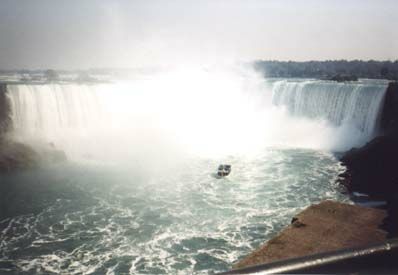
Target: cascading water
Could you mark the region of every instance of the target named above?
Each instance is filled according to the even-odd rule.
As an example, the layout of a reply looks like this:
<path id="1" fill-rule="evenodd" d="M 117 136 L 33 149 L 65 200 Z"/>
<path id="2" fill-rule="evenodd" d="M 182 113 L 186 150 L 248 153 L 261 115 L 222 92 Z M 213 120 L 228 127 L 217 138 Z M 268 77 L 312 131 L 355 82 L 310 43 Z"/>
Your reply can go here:
<path id="1" fill-rule="evenodd" d="M 88 129 L 95 124 L 100 124 L 102 117 L 101 108 L 99 104 L 95 87 L 88 85 L 83 85 L 69 84 L 63 85 L 49 84 L 47 85 L 9 85 L 8 87 L 12 110 L 12 117 L 14 129 L 18 132 L 39 135 L 43 133 L 56 133 L 68 129 L 83 130 Z"/>
<path id="2" fill-rule="evenodd" d="M 276 106 L 285 106 L 293 116 L 300 116 L 307 117 L 311 119 L 323 119 L 337 127 L 346 125 L 359 131 L 365 139 L 370 139 L 377 131 L 377 123 L 384 95 L 387 87 L 385 83 L 341 83 L 322 81 L 293 81 L 283 80 L 275 83 L 273 89 L 273 104 Z"/>
<path id="3" fill-rule="evenodd" d="M 9 96 L 12 108 L 12 118 L 15 131 L 21 137 L 38 137 L 62 147 L 67 153 L 84 151 L 91 147 L 91 152 L 83 152 L 87 155 L 92 155 L 98 152 L 98 148 L 92 148 L 90 139 L 95 138 L 97 143 L 103 147 L 110 143 L 115 150 L 121 145 L 132 149 L 146 140 L 151 140 L 152 147 L 161 144 L 163 148 L 173 146 L 194 148 L 201 153 L 205 151 L 229 153 L 241 152 L 250 149 L 254 150 L 266 146 L 303 147 L 330 150 L 343 150 L 360 145 L 369 140 L 377 131 L 377 123 L 386 87 L 385 83 L 371 82 L 349 83 L 338 83 L 323 81 L 297 81 L 285 80 L 268 83 L 256 78 L 237 79 L 225 74 L 217 79 L 204 73 L 192 79 L 180 79 L 177 75 L 157 76 L 152 79 L 137 80 L 119 84 L 80 85 L 76 84 L 18 85 L 9 85 Z M 283 113 L 283 108 L 287 108 L 288 114 Z M 139 138 L 138 131 L 145 140 Z"/>
<path id="4" fill-rule="evenodd" d="M 228 74 L 213 75 L 205 72 L 196 72 L 191 75 L 169 74 L 109 84 L 86 85 L 68 84 L 22 85 L 10 85 L 8 93 L 12 108 L 12 116 L 15 132 L 19 138 L 41 138 L 45 141 L 53 143 L 65 150 L 68 155 L 76 156 L 76 152 L 82 152 L 86 155 L 94 155 L 104 148 L 109 149 L 105 157 L 109 159 L 109 151 L 116 154 L 114 158 L 120 158 L 120 153 L 150 148 L 158 152 L 165 149 L 179 151 L 193 151 L 205 154 L 212 152 L 242 151 L 260 141 L 263 127 L 258 127 L 262 116 L 256 94 L 260 81 L 232 77 Z M 96 139 L 97 148 L 92 148 L 90 139 Z M 149 150 L 137 154 L 148 154 Z M 91 152 L 85 152 L 91 147 Z"/>
<path id="5" fill-rule="evenodd" d="M 23 173 L 3 176 L 0 186 L 0 198 L 8 207 L 5 212 L 0 211 L 0 272 L 9 271 L 16 273 L 118 274 L 193 273 L 227 270 L 237 260 L 277 233 L 299 211 L 310 204 L 325 199 L 348 201 L 347 197 L 340 193 L 335 181 L 343 168 L 329 150 L 350 147 L 369 138 L 377 128 L 377 116 L 381 106 L 386 84 L 362 83 L 342 84 L 319 81 L 270 81 L 259 78 L 230 74 L 197 71 L 147 77 L 126 82 L 89 85 L 79 84 L 8 85 L 15 136 L 21 140 L 40 139 L 66 151 L 70 160 L 93 159 L 97 161 L 56 164 Z M 212 175 L 220 162 L 232 164 L 232 171 L 228 178 L 216 179 Z M 162 166 L 161 173 L 147 167 Z M 177 166 L 169 165 L 182 156 Z"/>

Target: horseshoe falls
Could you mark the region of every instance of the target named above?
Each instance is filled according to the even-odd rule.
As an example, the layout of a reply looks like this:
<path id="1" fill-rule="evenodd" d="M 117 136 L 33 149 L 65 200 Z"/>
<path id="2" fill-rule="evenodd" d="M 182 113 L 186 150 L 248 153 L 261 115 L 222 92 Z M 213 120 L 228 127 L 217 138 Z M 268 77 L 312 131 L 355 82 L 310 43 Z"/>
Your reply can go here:
<path id="1" fill-rule="evenodd" d="M 304 81 L 300 82 L 280 81 L 273 86 L 273 96 L 272 101 L 275 106 L 285 106 L 293 116 L 301 116 L 315 119 L 319 118 L 324 119 L 336 127 L 346 125 L 359 133 L 363 138 L 367 140 L 372 137 L 378 129 L 377 125 L 384 94 L 386 89 L 386 85 L 369 83 L 365 84 L 347 83 L 337 83 L 322 81 Z"/>
<path id="2" fill-rule="evenodd" d="M 200 71 L 184 71 L 154 74 L 127 80 L 98 84 L 57 83 L 37 84 L 7 84 L 13 130 L 10 134 L 17 140 L 30 144 L 35 148 L 50 143 L 67 154 L 68 162 L 45 164 L 37 169 L 1 176 L 0 195 L 7 208 L 0 212 L 0 271 L 25 274 L 47 273 L 84 274 L 204 274 L 227 270 L 239 259 L 275 235 L 290 222 L 292 216 L 309 205 L 325 199 L 349 201 L 348 197 L 341 193 L 335 181 L 343 169 L 333 153 L 366 143 L 378 132 L 378 124 L 387 83 L 362 79 L 358 82 L 340 83 L 317 80 L 277 79 L 264 79 L 252 73 Z M 213 175 L 220 163 L 232 164 L 232 172 L 227 178 L 218 179 Z"/>

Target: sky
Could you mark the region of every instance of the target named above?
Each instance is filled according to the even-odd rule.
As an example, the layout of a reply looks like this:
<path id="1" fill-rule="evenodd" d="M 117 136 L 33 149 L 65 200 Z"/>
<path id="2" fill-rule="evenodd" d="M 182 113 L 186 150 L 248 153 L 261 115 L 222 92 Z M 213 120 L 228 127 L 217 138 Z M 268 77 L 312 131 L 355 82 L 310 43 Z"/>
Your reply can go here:
<path id="1" fill-rule="evenodd" d="M 256 60 L 261 59 L 305 61 L 335 59 L 398 60 L 398 1 L 394 0 L 111 0 L 0 0 L 0 69 L 42 69 L 46 68 L 63 69 L 82 69 L 103 67 L 126 68 L 163 66 L 167 64 L 206 64 Z"/>

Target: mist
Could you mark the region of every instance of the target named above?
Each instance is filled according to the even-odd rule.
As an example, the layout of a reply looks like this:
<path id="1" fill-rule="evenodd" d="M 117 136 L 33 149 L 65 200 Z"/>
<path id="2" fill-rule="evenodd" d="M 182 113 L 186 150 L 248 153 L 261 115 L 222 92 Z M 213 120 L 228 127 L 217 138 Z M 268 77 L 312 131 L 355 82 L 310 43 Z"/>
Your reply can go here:
<path id="1" fill-rule="evenodd" d="M 222 67 L 178 69 L 154 74 L 141 74 L 132 79 L 120 80 L 114 83 L 84 84 L 10 85 L 10 97 L 15 139 L 38 146 L 36 142 L 49 143 L 64 151 L 71 160 L 81 162 L 96 162 L 121 165 L 140 163 L 147 167 L 165 166 L 172 163 L 177 164 L 189 158 L 200 158 L 221 159 L 229 156 L 252 157 L 269 148 L 296 148 L 326 151 L 343 151 L 362 144 L 372 137 L 376 128 L 377 112 L 385 89 L 384 85 L 371 87 L 379 92 L 369 95 L 355 92 L 362 86 L 338 84 L 324 84 L 314 81 L 300 83 L 306 89 L 304 94 L 293 90 L 297 84 L 283 81 L 265 80 L 259 73 L 248 67 L 238 66 L 226 68 Z M 320 114 L 311 109 L 312 102 L 322 103 L 321 97 L 326 98 Z M 346 103 L 338 91 L 345 87 L 353 97 Z M 343 100 L 338 104 L 346 109 L 335 108 L 329 101 Z M 368 109 L 360 109 L 362 97 L 365 104 L 370 104 Z M 329 98 L 321 94 L 323 90 L 337 98 Z M 296 111 L 289 109 L 300 104 L 304 107 Z M 329 111 L 330 117 L 323 115 Z M 341 121 L 334 118 L 341 117 Z"/>

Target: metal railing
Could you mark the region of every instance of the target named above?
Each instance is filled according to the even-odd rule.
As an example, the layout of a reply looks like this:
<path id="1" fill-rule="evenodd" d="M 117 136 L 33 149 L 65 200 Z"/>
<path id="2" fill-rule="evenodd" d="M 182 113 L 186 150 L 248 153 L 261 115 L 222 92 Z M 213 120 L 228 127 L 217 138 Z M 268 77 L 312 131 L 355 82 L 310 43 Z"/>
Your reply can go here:
<path id="1" fill-rule="evenodd" d="M 353 274 L 398 274 L 398 238 L 394 239 L 390 239 L 385 242 L 377 244 L 362 247 L 352 248 L 317 254 L 296 258 L 242 268 L 220 273 L 218 274 L 287 274 L 310 274 L 308 273 L 327 274 L 346 273 Z"/>

